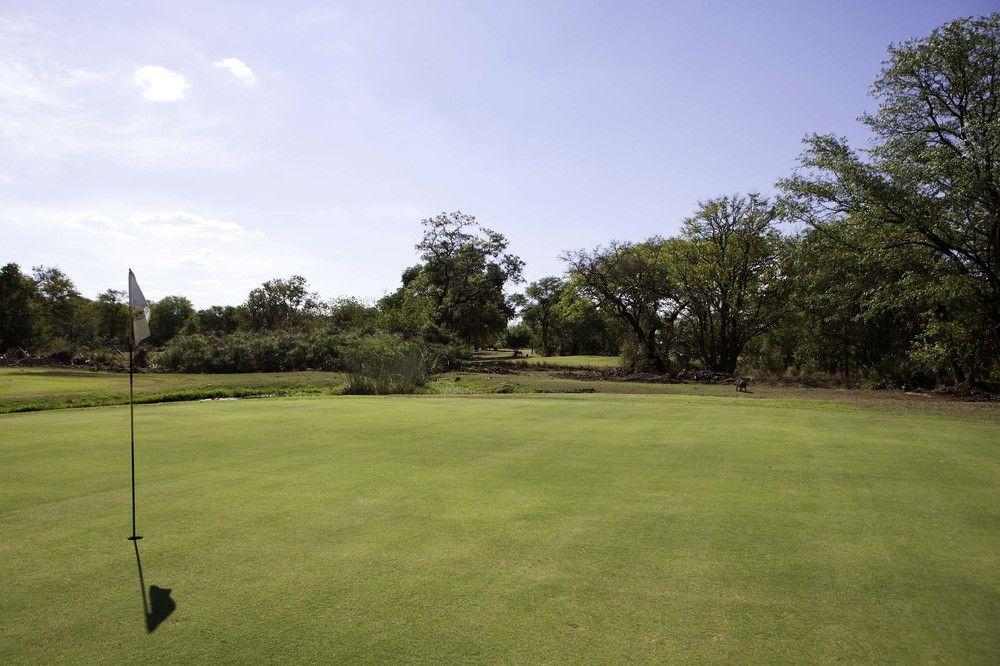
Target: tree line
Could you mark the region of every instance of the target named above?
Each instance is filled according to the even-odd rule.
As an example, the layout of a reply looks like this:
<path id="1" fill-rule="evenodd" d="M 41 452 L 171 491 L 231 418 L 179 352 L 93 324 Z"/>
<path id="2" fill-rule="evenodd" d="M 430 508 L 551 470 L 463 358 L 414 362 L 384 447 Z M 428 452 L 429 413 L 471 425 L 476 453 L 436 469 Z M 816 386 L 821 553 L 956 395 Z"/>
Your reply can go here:
<path id="1" fill-rule="evenodd" d="M 417 264 L 403 271 L 398 289 L 373 304 L 349 298 L 323 302 L 301 276 L 271 280 L 252 290 L 243 304 L 196 310 L 184 296 L 169 296 L 153 304 L 154 344 L 166 366 L 181 369 L 241 367 L 239 362 L 185 363 L 183 357 L 243 358 L 302 353 L 279 364 L 283 368 L 343 365 L 347 348 L 363 337 L 379 336 L 385 344 L 432 344 L 450 359 L 473 347 L 531 347 L 542 354 L 619 354 L 627 371 L 662 373 L 755 371 L 799 377 L 817 375 L 865 381 L 872 385 L 1000 384 L 1000 108 L 995 88 L 1000 57 L 1000 14 L 948 22 L 924 38 L 893 45 L 871 91 L 878 108 L 861 116 L 872 138 L 863 150 L 834 135 L 808 135 L 797 169 L 776 183 L 776 195 L 728 194 L 701 201 L 675 234 L 563 252 L 565 273 L 522 285 L 524 262 L 510 251 L 507 238 L 460 211 L 424 219 Z M 29 274 L 12 263 L 0 269 L 0 350 L 123 346 L 128 340 L 123 293 L 110 289 L 93 300 L 82 297 L 66 274 L 53 267 L 35 267 Z"/>

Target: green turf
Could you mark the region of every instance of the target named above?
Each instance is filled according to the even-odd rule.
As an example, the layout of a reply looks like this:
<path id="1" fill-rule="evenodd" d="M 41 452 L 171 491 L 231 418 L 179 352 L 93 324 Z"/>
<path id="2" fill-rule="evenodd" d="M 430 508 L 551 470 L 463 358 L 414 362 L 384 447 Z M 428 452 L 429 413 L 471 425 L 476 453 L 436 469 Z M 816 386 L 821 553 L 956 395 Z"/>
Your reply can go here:
<path id="1" fill-rule="evenodd" d="M 139 373 L 135 375 L 134 386 L 137 402 L 161 402 L 210 398 L 325 393 L 336 392 L 345 384 L 341 373 L 319 372 L 289 372 L 283 373 L 209 374 Z M 42 368 L 0 368 L 0 413 L 73 407 L 124 404 L 128 402 L 128 374 L 114 373 L 72 369 Z"/>
<path id="2" fill-rule="evenodd" d="M 146 583 L 171 588 L 178 609 L 151 635 L 143 627 L 134 553 L 128 541 L 128 409 L 116 407 L 0 415 L 0 663 L 337 662 L 792 661 L 992 662 L 1000 651 L 1000 432 L 997 422 L 930 414 L 829 410 L 815 403 L 687 396 L 516 395 L 479 397 L 299 398 L 137 406 L 141 546 Z"/>
<path id="3" fill-rule="evenodd" d="M 665 383 L 598 380 L 564 376 L 563 372 L 520 369 L 512 373 L 443 373 L 432 380 L 420 392 L 443 395 L 563 393 L 662 394 L 723 397 L 734 401 L 760 401 L 769 406 L 801 406 L 811 403 L 830 409 L 848 410 L 869 409 L 907 413 L 916 411 L 963 415 L 968 418 L 1000 419 L 1000 404 L 967 402 L 897 392 L 807 388 L 790 386 L 755 386 L 750 393 L 737 393 L 731 384 Z M 339 394 L 344 386 L 344 377 L 338 373 L 305 371 L 281 373 L 217 374 L 136 374 L 136 403 L 174 402 L 218 398 Z M 0 368 L 0 414 L 53 409 L 127 404 L 127 374 L 47 368 Z"/>

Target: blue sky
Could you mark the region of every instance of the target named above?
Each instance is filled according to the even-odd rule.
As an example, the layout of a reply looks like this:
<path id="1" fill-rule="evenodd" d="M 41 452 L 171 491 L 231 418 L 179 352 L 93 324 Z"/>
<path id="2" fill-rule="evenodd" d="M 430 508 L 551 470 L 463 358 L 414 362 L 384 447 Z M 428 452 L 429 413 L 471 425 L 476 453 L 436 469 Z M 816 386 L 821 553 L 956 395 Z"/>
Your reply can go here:
<path id="1" fill-rule="evenodd" d="M 69 273 L 86 295 L 125 285 L 126 269 L 133 266 L 149 299 L 184 293 L 198 306 L 239 303 L 253 286 L 272 277 L 302 273 L 325 298 L 351 294 L 372 300 L 397 287 L 401 269 L 414 263 L 420 218 L 458 208 L 508 236 L 530 279 L 561 272 L 560 251 L 675 231 L 700 199 L 734 191 L 772 191 L 773 183 L 793 168 L 806 132 L 834 132 L 862 145 L 867 138 L 855 120 L 868 105 L 867 88 L 878 71 L 888 43 L 924 35 L 949 18 L 990 12 L 990 2 L 581 2 L 215 3 L 51 3 L 0 1 L 0 262 L 58 265 Z"/>

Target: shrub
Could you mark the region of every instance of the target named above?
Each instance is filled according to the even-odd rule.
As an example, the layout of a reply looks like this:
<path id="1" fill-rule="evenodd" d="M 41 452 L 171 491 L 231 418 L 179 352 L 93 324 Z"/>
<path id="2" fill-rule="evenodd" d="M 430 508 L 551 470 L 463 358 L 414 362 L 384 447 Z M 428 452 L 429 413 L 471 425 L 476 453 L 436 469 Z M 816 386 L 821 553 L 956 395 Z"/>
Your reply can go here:
<path id="1" fill-rule="evenodd" d="M 519 353 L 520 349 L 526 348 L 530 345 L 532 336 L 529 328 L 524 323 L 519 323 L 510 326 L 507 328 L 504 339 L 507 346 L 514 351 L 516 357 Z"/>
<path id="2" fill-rule="evenodd" d="M 652 362 L 645 347 L 639 344 L 633 338 L 625 338 L 620 345 L 619 353 L 620 361 L 619 365 L 622 370 L 630 373 L 651 371 Z"/>
<path id="3" fill-rule="evenodd" d="M 344 369 L 341 352 L 347 343 L 346 336 L 323 330 L 283 331 L 262 334 L 239 333 L 223 336 L 196 334 L 183 334 L 172 339 L 152 358 L 155 369 L 182 372 L 215 372 L 219 373 L 262 372 L 314 369 L 331 370 Z"/>
<path id="4" fill-rule="evenodd" d="M 389 335 L 381 334 L 361 339 L 352 349 L 345 394 L 376 395 L 413 393 L 427 383 L 433 369 L 433 359 L 426 346 L 415 343 L 401 341 Z"/>
<path id="5" fill-rule="evenodd" d="M 423 345 L 427 355 L 430 368 L 434 372 L 442 372 L 461 369 L 465 360 L 470 356 L 471 352 L 469 347 L 453 342 L 448 344 L 427 344 Z"/>
<path id="6" fill-rule="evenodd" d="M 162 371 L 209 373 L 270 372 L 301 370 L 346 370 L 355 375 L 355 392 L 373 393 L 392 392 L 411 392 L 423 384 L 431 373 L 458 368 L 467 350 L 459 346 L 406 342 L 395 336 L 383 333 L 364 336 L 322 328 L 296 331 L 276 331 L 263 334 L 237 333 L 226 335 L 182 334 L 173 338 L 159 351 L 153 353 L 150 363 L 152 369 Z"/>

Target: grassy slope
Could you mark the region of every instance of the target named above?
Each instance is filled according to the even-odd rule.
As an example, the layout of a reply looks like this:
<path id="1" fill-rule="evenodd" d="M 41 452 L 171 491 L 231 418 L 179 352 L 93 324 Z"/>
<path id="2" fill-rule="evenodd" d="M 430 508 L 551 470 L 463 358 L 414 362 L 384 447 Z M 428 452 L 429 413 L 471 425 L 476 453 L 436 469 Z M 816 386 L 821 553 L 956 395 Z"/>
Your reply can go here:
<path id="1" fill-rule="evenodd" d="M 441 375 L 429 384 L 428 392 L 447 395 L 509 393 L 525 394 L 536 393 L 587 393 L 641 395 L 668 395 L 723 398 L 729 401 L 758 403 L 762 406 L 799 408 L 804 406 L 841 411 L 870 410 L 899 413 L 932 413 L 1000 421 L 1000 404 L 993 402 L 973 402 L 948 399 L 936 396 L 889 391 L 805 387 L 786 385 L 755 385 L 749 393 L 738 393 L 732 384 L 713 384 L 687 383 L 677 384 L 580 379 L 556 376 L 546 372 L 522 371 L 515 374 L 447 373 Z"/>
<path id="2" fill-rule="evenodd" d="M 966 402 L 896 392 L 806 388 L 785 386 L 755 386 L 752 393 L 737 394 L 731 385 L 693 384 L 670 384 L 595 380 L 556 376 L 549 372 L 524 369 L 513 374 L 465 373 L 444 373 L 431 382 L 424 392 L 443 395 L 513 393 L 574 393 L 661 394 L 723 397 L 740 401 L 767 400 L 769 405 L 780 404 L 774 400 L 791 399 L 793 405 L 812 403 L 838 409 L 867 408 L 901 412 L 918 411 L 954 414 L 1000 420 L 1000 404 Z M 231 374 L 136 374 L 136 402 L 141 403 L 172 402 L 210 398 L 307 395 L 339 393 L 345 383 L 340 373 L 309 372 Z M 46 368 L 0 369 L 0 413 L 36 411 L 69 407 L 107 406 L 127 403 L 127 375 Z"/>
<path id="3" fill-rule="evenodd" d="M 584 355 L 554 356 L 549 357 L 537 355 L 531 350 L 521 350 L 522 355 L 515 357 L 512 350 L 505 349 L 499 350 L 481 350 L 473 353 L 473 361 L 488 362 L 503 362 L 522 367 L 562 369 L 571 369 L 617 368 L 620 364 L 620 358 L 616 356 Z"/>
<path id="4" fill-rule="evenodd" d="M 575 356 L 554 356 L 550 357 L 538 356 L 531 356 L 527 358 L 510 360 L 511 364 L 530 367 L 575 368 L 617 368 L 621 362 L 619 357 L 587 355 L 579 355 Z"/>
<path id="5" fill-rule="evenodd" d="M 1000 429 L 995 423 L 934 415 L 833 411 L 806 404 L 698 396 L 548 396 L 285 399 L 138 406 L 142 554 L 147 583 L 172 588 L 178 609 L 153 635 L 144 634 L 128 525 L 127 410 L 122 407 L 0 415 L 0 661 L 178 661 L 469 661 L 704 661 L 990 661 L 1000 650 Z"/>
<path id="6" fill-rule="evenodd" d="M 290 372 L 284 373 L 210 374 L 136 374 L 135 381 L 136 402 L 163 402 L 218 397 L 247 397 L 252 396 L 327 393 L 340 389 L 344 383 L 341 373 L 317 372 Z M 128 401 L 128 374 L 45 368 L 0 368 L 0 413 L 73 407 L 124 404 Z"/>

